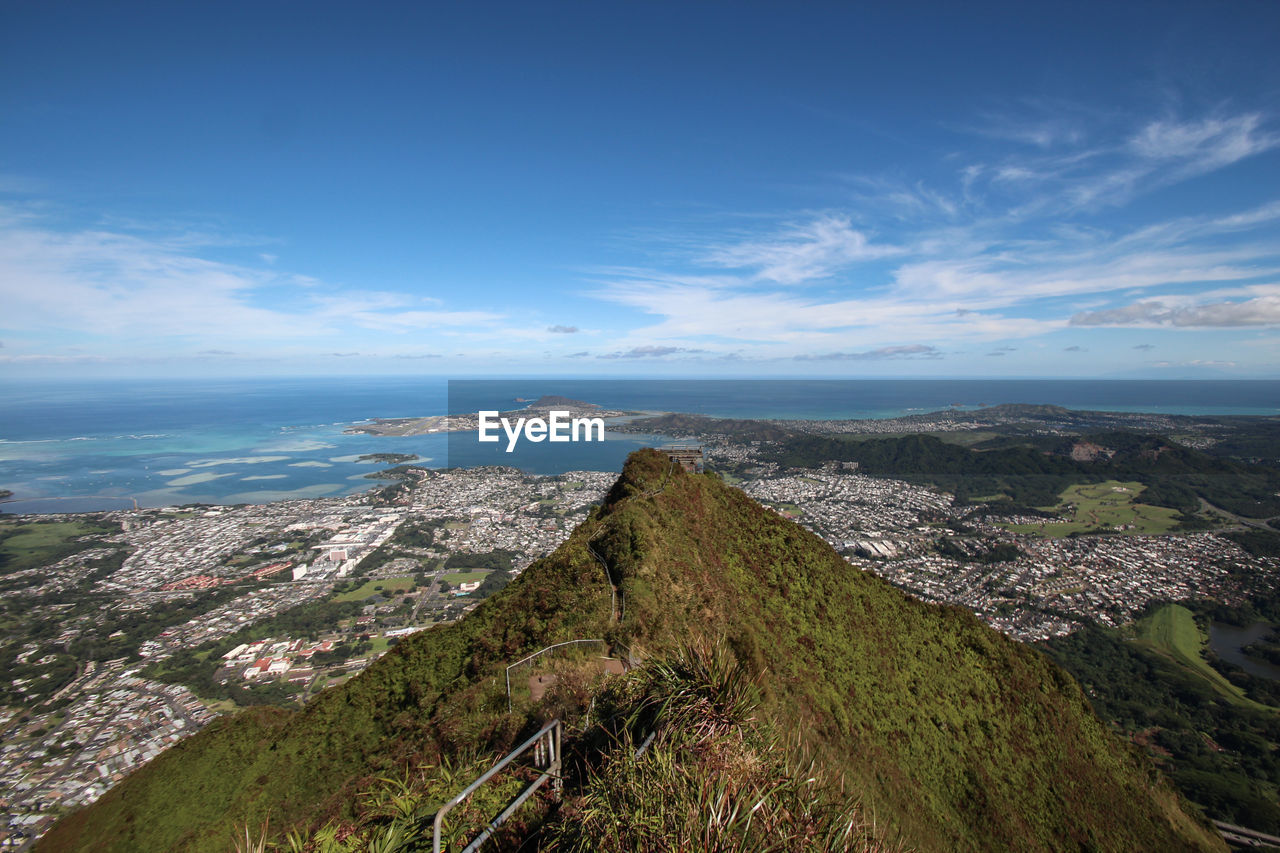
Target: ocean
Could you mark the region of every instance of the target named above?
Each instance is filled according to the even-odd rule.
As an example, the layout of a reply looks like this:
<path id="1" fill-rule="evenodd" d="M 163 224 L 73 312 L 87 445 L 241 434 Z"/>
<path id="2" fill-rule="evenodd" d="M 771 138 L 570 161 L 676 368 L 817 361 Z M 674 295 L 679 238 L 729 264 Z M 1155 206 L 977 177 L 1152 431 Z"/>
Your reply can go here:
<path id="1" fill-rule="evenodd" d="M 386 465 L 357 459 L 371 453 L 407 453 L 429 466 L 490 464 L 503 459 L 486 448 L 450 459 L 445 435 L 386 437 L 343 433 L 349 425 L 372 418 L 514 409 L 549 393 L 620 409 L 689 412 L 721 417 L 802 419 L 885 418 L 957 407 L 972 408 L 1003 403 L 1049 403 L 1076 409 L 1203 415 L 1280 413 L 1280 381 L 866 380 L 615 380 L 536 378 L 449 382 L 436 378 L 371 377 L 194 380 L 6 381 L 0 385 L 0 485 L 17 499 L 0 506 L 6 512 L 65 512 L 192 503 L 250 503 L 352 494 L 380 484 L 364 476 Z M 602 444 L 545 445 L 537 454 L 521 454 L 521 464 L 533 473 L 618 469 L 630 451 L 666 441 L 664 436 L 612 435 Z"/>

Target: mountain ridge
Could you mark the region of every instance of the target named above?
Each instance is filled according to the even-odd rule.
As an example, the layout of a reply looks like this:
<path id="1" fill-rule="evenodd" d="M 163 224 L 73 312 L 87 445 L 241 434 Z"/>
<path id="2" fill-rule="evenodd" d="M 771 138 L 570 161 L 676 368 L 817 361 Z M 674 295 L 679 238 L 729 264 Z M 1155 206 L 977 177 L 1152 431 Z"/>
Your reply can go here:
<path id="1" fill-rule="evenodd" d="M 689 475 L 654 450 L 634 453 L 602 505 L 557 549 L 461 621 L 410 636 L 360 676 L 295 712 L 265 710 L 221 720 L 141 768 L 93 805 L 62 820 L 36 849 L 224 849 L 236 825 L 310 828 L 353 817 L 359 793 L 400 766 L 434 764 L 466 752 L 501 753 L 541 719 L 537 706 L 508 713 L 500 675 L 504 665 L 551 642 L 603 636 L 616 652 L 633 661 L 657 658 L 692 640 L 724 644 L 761 685 L 761 710 L 847 782 L 883 824 L 885 837 L 923 849 L 1223 849 L 1146 762 L 1098 723 L 1077 684 L 1039 652 L 1003 637 L 960 608 L 924 604 L 850 565 L 815 536 L 707 475 Z"/>

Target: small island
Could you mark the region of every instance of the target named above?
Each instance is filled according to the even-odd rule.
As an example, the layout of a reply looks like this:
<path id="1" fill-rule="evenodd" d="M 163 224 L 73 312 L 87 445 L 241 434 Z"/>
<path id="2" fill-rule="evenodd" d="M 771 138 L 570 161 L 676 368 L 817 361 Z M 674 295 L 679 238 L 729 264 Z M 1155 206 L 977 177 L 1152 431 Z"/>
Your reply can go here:
<path id="1" fill-rule="evenodd" d="M 577 411 L 594 410 L 600 409 L 599 405 L 570 398 L 559 395 L 545 395 L 528 405 L 528 409 L 537 410 L 555 408 Z M 522 399 L 517 402 L 524 402 Z"/>
<path id="2" fill-rule="evenodd" d="M 417 454 L 394 453 L 371 453 L 359 456 L 357 462 L 373 462 L 396 465 L 416 461 L 420 458 Z"/>

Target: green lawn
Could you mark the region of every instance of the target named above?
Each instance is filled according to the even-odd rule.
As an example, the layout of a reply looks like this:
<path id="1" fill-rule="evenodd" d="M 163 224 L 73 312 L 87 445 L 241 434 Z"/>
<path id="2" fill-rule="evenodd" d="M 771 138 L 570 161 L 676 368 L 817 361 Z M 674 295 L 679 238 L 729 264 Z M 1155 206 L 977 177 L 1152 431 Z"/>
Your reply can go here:
<path id="1" fill-rule="evenodd" d="M 1193 615 L 1187 608 L 1169 603 L 1134 625 L 1138 642 L 1172 659 L 1200 677 L 1225 699 L 1235 705 L 1269 711 L 1273 710 L 1246 697 L 1242 690 L 1229 682 L 1225 677 L 1209 666 L 1202 653 L 1206 638 L 1194 621 Z"/>
<path id="2" fill-rule="evenodd" d="M 395 577 L 369 580 L 356 589 L 336 596 L 333 600 L 338 602 L 361 601 L 378 594 L 386 596 L 393 594 L 408 592 L 415 587 L 415 580 L 411 577 Z"/>
<path id="3" fill-rule="evenodd" d="M 465 582 L 482 581 L 490 572 L 491 570 L 475 568 L 464 568 L 446 574 L 441 577 L 452 586 L 456 586 L 461 583 Z"/>
<path id="4" fill-rule="evenodd" d="M 113 528 L 89 524 L 79 521 L 62 521 L 64 522 L 0 524 L 0 554 L 3 558 L 3 571 L 9 572 L 18 571 L 54 562 L 76 552 L 93 547 L 98 543 L 82 543 L 71 540 L 91 534 L 105 534 L 113 532 Z"/>
<path id="5" fill-rule="evenodd" d="M 1179 513 L 1174 509 L 1143 504 L 1136 500 L 1145 488 L 1141 483 L 1113 481 L 1100 483 L 1071 485 L 1062 491 L 1058 506 L 1042 508 L 1064 514 L 1072 513 L 1072 520 L 1066 523 L 1034 524 L 1009 524 L 1004 526 L 1012 532 L 1034 534 L 1050 538 L 1060 537 L 1101 528 L 1112 529 L 1125 524 L 1131 527 L 1119 532 L 1134 534 L 1155 534 L 1164 533 L 1177 526 Z"/>

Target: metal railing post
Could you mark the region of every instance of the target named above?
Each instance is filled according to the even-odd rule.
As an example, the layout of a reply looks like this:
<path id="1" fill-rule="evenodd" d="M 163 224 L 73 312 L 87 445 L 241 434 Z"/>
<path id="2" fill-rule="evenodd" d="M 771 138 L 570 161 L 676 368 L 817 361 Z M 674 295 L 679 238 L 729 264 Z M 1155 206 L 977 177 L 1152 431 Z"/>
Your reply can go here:
<path id="1" fill-rule="evenodd" d="M 518 757 L 532 748 L 535 752 L 535 762 L 539 753 L 545 748 L 549 754 L 550 764 L 505 810 L 490 822 L 480 834 L 464 849 L 464 853 L 472 853 L 491 837 L 495 829 L 504 822 L 546 782 L 551 781 L 558 800 L 561 786 L 559 752 L 562 724 L 558 718 L 545 725 L 536 733 L 502 759 L 488 771 L 441 807 L 434 816 L 432 848 L 433 853 L 442 853 L 442 828 L 445 815 Z"/>
<path id="2" fill-rule="evenodd" d="M 563 786 L 562 759 L 562 742 L 563 726 L 558 726 L 551 731 L 553 743 L 554 755 L 552 769 L 553 774 L 552 786 L 555 798 L 558 802 L 561 798 Z"/>
<path id="3" fill-rule="evenodd" d="M 597 643 L 606 646 L 607 652 L 607 645 L 603 639 L 592 638 L 572 640 L 554 644 L 525 657 L 506 667 L 506 685 L 508 704 L 508 714 L 512 711 L 513 706 L 511 697 L 510 678 L 510 670 L 529 662 L 543 654 L 557 648 L 584 643 Z"/>

